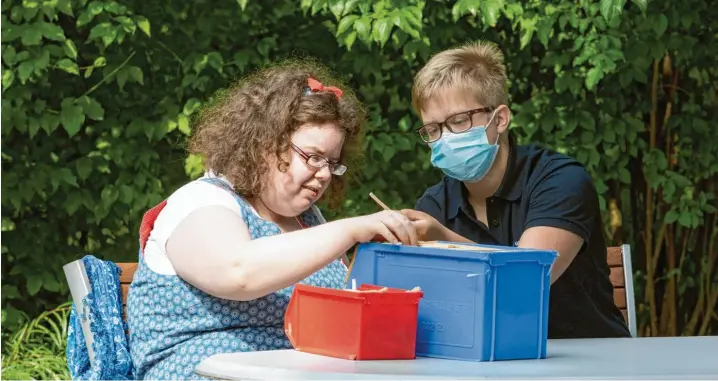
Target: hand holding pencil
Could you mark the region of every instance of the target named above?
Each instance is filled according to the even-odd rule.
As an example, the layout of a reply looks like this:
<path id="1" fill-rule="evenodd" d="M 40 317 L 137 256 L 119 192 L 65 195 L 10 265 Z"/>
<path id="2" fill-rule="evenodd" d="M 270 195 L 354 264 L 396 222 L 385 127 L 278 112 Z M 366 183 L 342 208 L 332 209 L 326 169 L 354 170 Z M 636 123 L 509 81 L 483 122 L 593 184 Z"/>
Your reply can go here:
<path id="1" fill-rule="evenodd" d="M 411 209 L 403 209 L 399 212 L 411 221 L 420 241 L 432 241 L 445 239 L 443 232 L 446 229 L 435 219 L 429 215 L 423 212 Z M 391 210 L 390 208 L 371 192 L 368 194 L 377 204 L 385 210 Z"/>
<path id="2" fill-rule="evenodd" d="M 369 195 L 382 207 L 383 211 L 369 215 L 357 218 L 355 222 L 361 225 L 355 226 L 357 234 L 355 238 L 357 242 L 380 241 L 386 241 L 392 243 L 414 245 L 418 244 L 418 238 L 415 227 L 407 217 L 398 211 L 391 210 L 387 205 L 381 202 L 373 193 Z"/>

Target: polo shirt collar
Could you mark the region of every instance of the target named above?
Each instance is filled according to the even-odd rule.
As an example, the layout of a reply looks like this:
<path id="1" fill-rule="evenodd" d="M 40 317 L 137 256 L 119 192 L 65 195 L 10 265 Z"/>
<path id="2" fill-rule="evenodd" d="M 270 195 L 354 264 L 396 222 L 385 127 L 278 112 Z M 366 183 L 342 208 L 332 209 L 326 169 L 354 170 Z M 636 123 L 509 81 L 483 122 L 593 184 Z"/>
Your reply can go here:
<path id="1" fill-rule="evenodd" d="M 514 134 L 509 132 L 509 156 L 505 173 L 501 183 L 494 196 L 510 201 L 517 201 L 521 196 L 523 187 L 526 183 L 524 178 L 526 155 L 521 155 L 517 152 L 519 149 Z"/>

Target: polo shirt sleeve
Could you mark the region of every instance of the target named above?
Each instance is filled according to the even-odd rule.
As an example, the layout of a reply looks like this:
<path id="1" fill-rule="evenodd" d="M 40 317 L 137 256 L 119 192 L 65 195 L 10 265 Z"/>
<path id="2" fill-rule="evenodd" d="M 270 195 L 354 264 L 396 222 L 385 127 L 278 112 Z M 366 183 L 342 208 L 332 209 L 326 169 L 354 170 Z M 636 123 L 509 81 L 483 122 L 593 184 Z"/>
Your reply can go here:
<path id="1" fill-rule="evenodd" d="M 577 162 L 557 166 L 549 166 L 545 172 L 530 192 L 529 206 L 524 230 L 532 227 L 543 226 L 553 227 L 566 230 L 576 234 L 587 242 L 596 223 L 600 223 L 600 210 L 598 202 L 598 195 L 591 178 L 587 171 Z"/>

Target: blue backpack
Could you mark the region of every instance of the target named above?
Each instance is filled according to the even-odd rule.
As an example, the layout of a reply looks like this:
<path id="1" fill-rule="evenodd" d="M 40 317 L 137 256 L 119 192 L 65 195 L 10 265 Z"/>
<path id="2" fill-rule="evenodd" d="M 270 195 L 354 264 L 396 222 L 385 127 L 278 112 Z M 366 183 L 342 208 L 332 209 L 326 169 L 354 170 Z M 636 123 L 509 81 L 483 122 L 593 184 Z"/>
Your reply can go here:
<path id="1" fill-rule="evenodd" d="M 70 316 L 66 356 L 69 370 L 73 380 L 130 380 L 134 379 L 127 332 L 127 325 L 123 318 L 123 308 L 119 274 L 121 270 L 114 262 L 101 260 L 91 255 L 87 255 L 82 260 L 86 270 L 90 285 L 90 290 L 87 296 L 81 301 L 83 314 L 79 317 L 74 302 Z M 82 326 L 88 319 L 93 339 L 92 348 L 94 355 L 94 360 L 91 364 L 84 336 Z"/>

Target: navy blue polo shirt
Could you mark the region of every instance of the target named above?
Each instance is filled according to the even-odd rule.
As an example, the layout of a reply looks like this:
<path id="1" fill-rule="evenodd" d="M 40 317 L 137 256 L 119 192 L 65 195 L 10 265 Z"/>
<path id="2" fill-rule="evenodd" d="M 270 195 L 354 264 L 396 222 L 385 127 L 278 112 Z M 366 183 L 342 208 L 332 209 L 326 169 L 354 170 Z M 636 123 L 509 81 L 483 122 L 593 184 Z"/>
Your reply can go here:
<path id="1" fill-rule="evenodd" d="M 630 337 L 622 315 L 613 300 L 613 288 L 609 278 L 610 271 L 607 262 L 607 250 L 603 232 L 597 192 L 590 176 L 580 163 L 570 157 L 536 145 L 518 146 L 510 133 L 509 143 L 510 151 L 506 173 L 499 188 L 493 197 L 489 198 L 486 205 L 488 226 L 477 220 L 467 198 L 467 190 L 461 181 L 445 176 L 442 181 L 426 190 L 416 204 L 415 209 L 427 213 L 458 234 L 477 243 L 510 246 L 516 246 L 524 231 L 533 226 L 548 226 L 567 230 L 582 237 L 585 243 L 575 258 L 559 279 L 552 284 L 550 294 L 548 338 Z"/>

